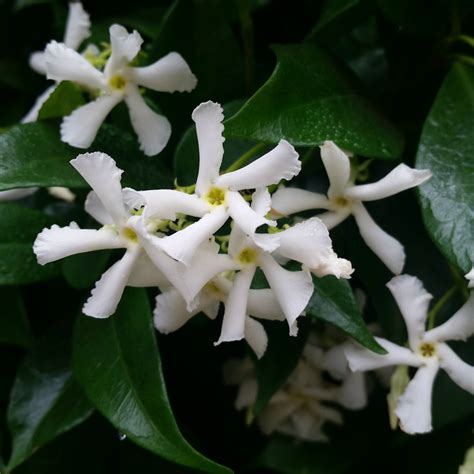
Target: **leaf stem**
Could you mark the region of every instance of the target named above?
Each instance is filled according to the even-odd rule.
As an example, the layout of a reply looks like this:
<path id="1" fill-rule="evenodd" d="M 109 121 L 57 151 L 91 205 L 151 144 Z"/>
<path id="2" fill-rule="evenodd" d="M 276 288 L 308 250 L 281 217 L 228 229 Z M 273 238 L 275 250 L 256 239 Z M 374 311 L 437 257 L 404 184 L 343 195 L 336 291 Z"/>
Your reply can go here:
<path id="1" fill-rule="evenodd" d="M 428 315 L 428 329 L 432 329 L 434 327 L 437 314 L 444 305 L 458 289 L 457 285 L 454 285 L 444 293 L 444 295 L 440 298 L 429 312 Z"/>
<path id="2" fill-rule="evenodd" d="M 228 173 L 239 169 L 243 166 L 256 154 L 263 149 L 267 145 L 264 143 L 259 143 L 246 152 L 242 155 L 223 172 Z"/>

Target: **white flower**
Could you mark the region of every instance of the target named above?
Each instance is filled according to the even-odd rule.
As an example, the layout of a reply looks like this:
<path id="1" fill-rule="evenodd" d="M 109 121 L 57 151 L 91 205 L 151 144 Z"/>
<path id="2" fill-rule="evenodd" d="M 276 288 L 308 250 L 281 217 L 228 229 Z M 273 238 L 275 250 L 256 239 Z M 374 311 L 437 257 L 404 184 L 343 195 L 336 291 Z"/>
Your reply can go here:
<path id="1" fill-rule="evenodd" d="M 239 170 L 219 175 L 224 151 L 223 146 L 223 113 L 220 105 L 211 101 L 200 104 L 193 112 L 192 117 L 195 122 L 199 146 L 199 170 L 194 196 L 177 191 L 168 190 L 146 191 L 142 194 L 146 197 L 148 205 L 147 214 L 152 217 L 154 212 L 163 213 L 165 207 L 174 213 L 179 212 L 201 218 L 196 222 L 190 225 L 182 231 L 159 240 L 161 247 L 173 258 L 188 265 L 197 248 L 225 224 L 229 217 L 248 235 L 253 235 L 257 227 L 266 224 L 275 226 L 275 222 L 269 220 L 251 208 L 239 191 L 263 187 L 277 183 L 283 179 L 288 180 L 299 173 L 301 166 L 297 153 L 289 143 L 283 140 L 271 151 Z M 256 245 L 265 246 L 264 242 Z"/>
<path id="2" fill-rule="evenodd" d="M 470 272 L 468 272 L 465 276 L 465 277 L 468 281 L 468 288 L 474 288 L 474 267 L 473 267 Z"/>
<path id="3" fill-rule="evenodd" d="M 275 214 L 286 215 L 310 209 L 325 209 L 329 210 L 319 216 L 330 230 L 353 214 L 363 239 L 372 250 L 395 275 L 401 273 L 405 262 L 405 254 L 403 246 L 394 238 L 381 229 L 373 220 L 362 203 L 366 201 L 372 201 L 385 198 L 421 184 L 431 177 L 431 171 L 412 169 L 404 164 L 400 164 L 382 179 L 374 183 L 354 186 L 349 157 L 331 141 L 326 141 L 321 148 L 321 155 L 330 183 L 327 196 L 302 189 L 288 188 L 281 188 L 272 197 L 272 206 Z"/>
<path id="4" fill-rule="evenodd" d="M 444 341 L 451 340 L 465 340 L 474 333 L 474 293 L 467 301 L 447 322 L 426 332 L 425 327 L 428 307 L 432 296 L 424 289 L 422 284 L 417 278 L 407 275 L 402 275 L 393 278 L 387 285 L 399 307 L 407 327 L 409 348 L 399 346 L 385 339 L 376 338 L 377 342 L 389 352 L 385 355 L 378 355 L 354 344 L 345 351 L 351 369 L 355 371 L 365 371 L 395 365 L 406 365 L 418 368 L 417 372 L 398 401 L 396 411 L 402 430 L 410 434 L 430 432 L 432 428 L 431 419 L 431 403 L 433 382 L 439 369 L 443 369 L 457 385 L 474 395 L 474 368 L 461 360 Z"/>
<path id="5" fill-rule="evenodd" d="M 62 228 L 56 225 L 45 229 L 37 236 L 33 248 L 39 263 L 43 265 L 75 254 L 97 250 L 121 248 L 126 250 L 122 258 L 118 261 L 102 275 L 84 306 L 83 311 L 86 315 L 98 318 L 106 318 L 114 313 L 126 286 L 138 286 L 142 287 L 175 285 L 184 293 L 183 286 L 180 282 L 180 265 L 162 252 L 161 260 L 154 258 L 153 263 L 144 251 L 133 228 L 139 218 L 135 215 L 135 209 L 144 205 L 143 198 L 136 192 L 128 188 L 122 189 L 120 182 L 122 170 L 118 169 L 113 159 L 104 153 L 95 152 L 80 155 L 71 161 L 72 166 L 78 171 L 93 189 L 88 195 L 85 205 L 86 211 L 104 226 L 100 229 L 81 229 L 74 223 Z"/>
<path id="6" fill-rule="evenodd" d="M 65 44 L 52 41 L 47 46 L 45 56 L 47 77 L 56 81 L 70 80 L 93 91 L 100 91 L 97 99 L 77 109 L 64 119 L 61 126 L 61 139 L 74 147 L 86 148 L 91 145 L 102 123 L 111 110 L 124 99 L 128 107 L 132 125 L 138 137 L 141 150 L 149 156 L 159 153 L 168 142 L 171 132 L 170 123 L 165 117 L 153 111 L 146 103 L 140 93 L 139 86 L 161 92 L 190 91 L 196 86 L 197 80 L 184 59 L 176 52 L 170 53 L 156 62 L 146 67 L 133 67 L 131 64 L 139 52 L 143 41 L 138 32 L 128 33 L 124 27 L 115 24 L 110 27 L 111 55 L 102 72 L 95 68 L 81 55 Z"/>
<path id="7" fill-rule="evenodd" d="M 73 50 L 77 51 L 82 42 L 90 36 L 90 19 L 88 14 L 83 8 L 80 2 L 69 3 L 69 9 L 64 38 L 63 41 L 65 45 Z M 37 99 L 33 107 L 22 120 L 22 123 L 26 123 L 33 122 L 37 120 L 40 109 L 56 88 L 58 84 L 56 83 L 44 91 Z M 29 60 L 30 67 L 40 74 L 46 76 L 46 67 L 45 52 L 38 51 L 31 54 Z"/>

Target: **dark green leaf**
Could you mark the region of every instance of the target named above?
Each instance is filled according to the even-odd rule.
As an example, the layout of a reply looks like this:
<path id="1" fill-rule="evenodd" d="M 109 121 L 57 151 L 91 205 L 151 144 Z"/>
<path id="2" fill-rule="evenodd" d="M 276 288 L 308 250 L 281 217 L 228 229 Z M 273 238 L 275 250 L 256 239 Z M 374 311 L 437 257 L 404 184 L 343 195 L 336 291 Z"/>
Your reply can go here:
<path id="1" fill-rule="evenodd" d="M 48 279 L 58 274 L 58 265 L 39 266 L 32 249 L 33 242 L 39 232 L 44 228 L 52 224 L 52 220 L 39 211 L 31 209 L 12 203 L 0 203 L 0 285 L 23 284 Z"/>
<path id="2" fill-rule="evenodd" d="M 84 104 L 84 99 L 79 87 L 73 83 L 68 81 L 64 81 L 59 84 L 40 109 L 38 116 L 39 120 L 41 120 L 62 117 L 70 114 L 75 109 Z"/>
<path id="3" fill-rule="evenodd" d="M 0 343 L 17 345 L 23 347 L 28 347 L 32 344 L 33 339 L 27 315 L 23 303 L 21 293 L 17 287 L 4 286 L 0 288 L 0 301 L 2 301 L 2 310 L 0 313 Z"/>
<path id="4" fill-rule="evenodd" d="M 277 65 L 273 74 L 268 80 L 247 102 L 238 113 L 226 122 L 226 135 L 230 137 L 244 137 L 276 144 L 281 138 L 285 138 L 294 145 L 309 146 L 318 146 L 325 140 L 333 140 L 340 146 L 363 156 L 389 159 L 399 156 L 403 148 L 403 139 L 391 123 L 379 113 L 373 107 L 364 97 L 357 92 L 357 78 L 333 57 L 323 50 L 310 44 L 288 45 L 274 47 L 277 57 Z"/>
<path id="5" fill-rule="evenodd" d="M 14 6 L 16 10 L 20 10 L 26 7 L 27 7 L 35 5 L 52 3 L 54 1 L 52 0 L 16 0 L 14 4 Z"/>
<path id="6" fill-rule="evenodd" d="M 177 426 L 170 407 L 163 378 L 159 354 L 156 343 L 150 310 L 145 291 L 141 289 L 127 289 L 115 315 L 108 320 L 95 320 L 83 316 L 79 318 L 75 333 L 74 352 L 75 373 L 90 399 L 118 430 L 138 444 L 169 460 L 210 473 L 225 473 L 229 470 L 207 459 L 192 448 L 183 438 Z"/>
<path id="7" fill-rule="evenodd" d="M 69 160 L 86 151 L 70 147 L 60 141 L 58 125 L 42 123 L 33 123 L 15 126 L 0 136 L 0 190 L 19 187 L 38 186 L 42 187 L 53 186 L 62 186 L 76 188 L 87 188 L 88 186 L 82 178 L 69 163 Z M 138 149 L 136 138 L 114 127 L 105 125 L 101 129 L 96 140 L 91 147 L 92 151 L 101 151 L 107 153 L 113 157 L 119 167 L 125 170 L 123 177 L 123 185 L 141 189 L 167 187 L 171 184 L 169 174 L 158 157 L 145 157 Z"/>
<path id="8" fill-rule="evenodd" d="M 455 64 L 446 78 L 436 98 L 433 106 L 424 125 L 416 160 L 417 168 L 426 168 L 432 171 L 433 177 L 425 184 L 419 188 L 424 222 L 429 233 L 444 255 L 454 264 L 460 267 L 466 272 L 472 268 L 474 257 L 474 163 L 473 157 L 474 141 L 473 119 L 474 115 L 474 68 L 470 66 Z"/>
<path id="9" fill-rule="evenodd" d="M 45 336 L 25 359 L 18 371 L 11 395 L 8 410 L 8 422 L 13 441 L 12 453 L 7 469 L 11 470 L 26 460 L 36 450 L 56 437 L 84 421 L 92 412 L 92 408 L 73 376 L 70 366 L 70 332 L 61 327 L 56 328 Z"/>
<path id="10" fill-rule="evenodd" d="M 66 280 L 73 288 L 80 289 L 85 289 L 93 287 L 94 283 L 98 280 L 106 268 L 111 252 L 107 250 L 103 251 L 99 251 L 73 255 L 64 259 L 62 265 L 63 274 Z"/>
<path id="11" fill-rule="evenodd" d="M 384 349 L 377 343 L 365 324 L 360 311 L 355 300 L 350 285 L 344 280 L 340 280 L 333 276 L 327 276 L 323 278 L 313 277 L 315 288 L 313 295 L 305 311 L 309 316 L 323 320 L 334 325 L 342 330 L 361 344 L 373 351 L 381 354 L 385 353 Z"/>

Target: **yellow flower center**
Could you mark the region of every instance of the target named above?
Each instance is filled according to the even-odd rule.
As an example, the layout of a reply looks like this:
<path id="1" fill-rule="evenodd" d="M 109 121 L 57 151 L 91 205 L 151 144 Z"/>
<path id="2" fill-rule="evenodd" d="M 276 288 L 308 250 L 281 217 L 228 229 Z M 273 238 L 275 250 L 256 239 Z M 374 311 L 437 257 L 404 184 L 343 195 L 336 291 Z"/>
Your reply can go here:
<path id="1" fill-rule="evenodd" d="M 119 91 L 123 91 L 127 85 L 128 81 L 122 76 L 118 74 L 112 76 L 109 80 L 109 86 L 113 89 Z"/>
<path id="2" fill-rule="evenodd" d="M 225 200 L 226 191 L 224 189 L 216 187 L 212 187 L 209 191 L 204 197 L 212 206 L 218 206 L 224 204 Z"/>
<path id="3" fill-rule="evenodd" d="M 334 204 L 338 207 L 348 207 L 350 204 L 350 200 L 342 196 L 340 196 L 333 198 L 333 200 Z"/>
<path id="4" fill-rule="evenodd" d="M 419 351 L 422 356 L 428 358 L 433 357 L 436 353 L 436 348 L 434 344 L 427 342 L 422 342 L 419 347 Z"/>
<path id="5" fill-rule="evenodd" d="M 243 249 L 237 257 L 237 261 L 241 263 L 242 264 L 255 264 L 257 261 L 258 254 L 256 250 L 252 248 L 248 247 L 247 247 Z"/>
<path id="6" fill-rule="evenodd" d="M 134 230 L 128 227 L 125 227 L 122 231 L 122 233 L 123 237 L 131 241 L 136 243 L 138 240 L 137 234 L 136 234 Z"/>

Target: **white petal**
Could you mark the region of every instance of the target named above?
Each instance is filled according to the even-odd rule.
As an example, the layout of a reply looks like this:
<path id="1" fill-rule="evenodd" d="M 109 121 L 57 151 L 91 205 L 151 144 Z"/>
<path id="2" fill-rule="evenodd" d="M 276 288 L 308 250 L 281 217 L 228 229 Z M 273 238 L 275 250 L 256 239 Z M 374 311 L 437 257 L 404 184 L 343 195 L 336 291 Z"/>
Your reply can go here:
<path id="1" fill-rule="evenodd" d="M 83 41 L 91 35 L 90 26 L 91 26 L 89 14 L 83 9 L 81 2 L 74 2 L 69 4 L 69 11 L 65 31 L 64 44 L 72 49 L 77 50 Z"/>
<path id="2" fill-rule="evenodd" d="M 245 338 L 245 321 L 247 313 L 247 304 L 249 291 L 252 280 L 255 273 L 256 267 L 251 267 L 237 273 L 232 287 L 225 303 L 225 309 L 221 331 L 218 341 L 213 344 L 217 345 L 223 342 L 237 341 Z"/>
<path id="3" fill-rule="evenodd" d="M 411 351 L 408 348 L 402 347 L 383 338 L 375 337 L 375 339 L 388 353 L 383 355 L 377 354 L 363 347 L 353 343 L 344 348 L 344 352 L 346 356 L 349 366 L 352 371 L 366 371 L 394 365 L 407 365 L 417 367 L 421 365 L 421 360 Z"/>
<path id="4" fill-rule="evenodd" d="M 224 119 L 223 110 L 220 104 L 208 101 L 195 108 L 192 114 L 192 118 L 196 125 L 196 130 L 199 148 L 199 170 L 196 185 L 196 193 L 201 196 L 206 193 L 209 188 L 218 176 L 221 165 L 224 152 L 223 144 L 224 140 L 223 134 L 224 128 L 222 124 Z"/>
<path id="5" fill-rule="evenodd" d="M 290 334 L 294 335 L 296 331 L 295 322 L 305 309 L 309 301 L 314 290 L 312 279 L 310 273 L 305 270 L 296 272 L 287 270 L 283 268 L 268 254 L 262 254 L 260 257 L 260 265 L 265 275 L 270 286 L 274 292 L 275 296 L 283 311 L 287 320 L 290 330 Z"/>
<path id="6" fill-rule="evenodd" d="M 340 278 L 349 279 L 354 270 L 350 261 L 343 258 L 339 258 L 335 252 L 331 250 L 329 257 L 324 261 L 317 267 L 310 268 L 311 272 L 317 276 L 322 277 L 329 274 L 336 276 L 336 278 Z"/>
<path id="7" fill-rule="evenodd" d="M 245 322 L 245 339 L 259 360 L 263 356 L 266 350 L 268 343 L 268 338 L 265 330 L 262 324 L 250 317 L 246 317 Z"/>
<path id="8" fill-rule="evenodd" d="M 294 188 L 288 188 L 280 187 L 272 196 L 272 213 L 276 215 L 280 215 L 284 216 L 312 209 L 329 208 L 330 204 L 326 196 L 317 193 L 302 189 Z"/>
<path id="9" fill-rule="evenodd" d="M 267 219 L 264 217 L 256 213 L 238 192 L 232 192 L 228 191 L 226 194 L 226 203 L 228 207 L 228 211 L 235 224 L 247 235 L 252 235 L 259 226 L 267 224 L 268 225 L 275 225 L 276 223 Z"/>
<path id="10" fill-rule="evenodd" d="M 60 227 L 54 224 L 52 227 L 43 229 L 38 235 L 33 245 L 33 250 L 37 257 L 38 261 L 41 265 L 55 261 L 71 255 L 92 251 L 105 249 L 122 248 L 124 244 L 121 238 L 112 230 L 105 228 L 99 230 L 87 229 L 80 229 L 72 225 L 65 227 Z"/>
<path id="11" fill-rule="evenodd" d="M 140 143 L 140 149 L 148 156 L 152 156 L 161 152 L 168 142 L 171 135 L 171 126 L 167 118 L 153 111 L 145 102 L 136 86 L 129 85 L 124 99 L 129 109 L 131 123 Z"/>
<path id="12" fill-rule="evenodd" d="M 160 92 L 189 92 L 195 88 L 197 84 L 197 79 L 186 62 L 181 55 L 175 52 L 171 52 L 151 65 L 143 67 L 129 69 L 128 76 L 132 81 L 141 86 Z"/>
<path id="13" fill-rule="evenodd" d="M 210 211 L 210 207 L 204 200 L 199 198 L 196 194 L 189 194 L 180 191 L 167 189 L 154 190 L 140 191 L 146 202 L 146 206 L 145 213 L 147 218 L 154 218 L 176 220 L 176 214 L 180 213 L 196 217 L 201 217 L 205 214 Z"/>
<path id="14" fill-rule="evenodd" d="M 422 283 L 418 278 L 408 275 L 401 275 L 391 279 L 386 285 L 395 299 L 407 326 L 409 345 L 413 351 L 417 351 L 420 342 L 425 332 L 425 327 L 429 304 L 433 296 L 425 290 Z"/>
<path id="15" fill-rule="evenodd" d="M 278 302 L 272 289 L 268 288 L 269 289 L 251 289 L 249 292 L 247 310 L 248 314 L 260 319 L 271 320 L 277 320 L 281 321 L 285 320 L 285 316 Z"/>
<path id="16" fill-rule="evenodd" d="M 137 191 L 132 188 L 127 187 L 122 189 L 122 196 L 123 202 L 125 207 L 129 213 L 134 213 L 131 211 L 138 211 L 146 205 L 146 201 L 144 197 L 141 193 Z"/>
<path id="17" fill-rule="evenodd" d="M 49 194 L 55 198 L 69 203 L 73 203 L 75 201 L 76 197 L 76 196 L 70 189 L 66 187 L 56 186 L 52 186 L 47 189 Z"/>
<path id="18" fill-rule="evenodd" d="M 325 141 L 321 147 L 321 157 L 329 179 L 330 185 L 327 193 L 330 198 L 345 195 L 345 190 L 350 178 L 350 161 L 347 155 L 332 141 Z"/>
<path id="19" fill-rule="evenodd" d="M 105 153 L 97 152 L 80 154 L 74 159 L 70 161 L 71 165 L 76 169 L 95 192 L 106 210 L 115 223 L 120 223 L 129 216 L 124 207 L 122 195 L 121 180 L 122 171 L 117 167 L 115 161 Z"/>
<path id="20" fill-rule="evenodd" d="M 426 340 L 436 341 L 455 340 L 467 340 L 470 336 L 474 334 L 474 293 L 471 292 L 469 299 L 452 317 L 443 324 L 427 332 L 425 336 Z"/>
<path id="21" fill-rule="evenodd" d="M 156 304 L 153 315 L 155 328 L 162 333 L 165 334 L 175 331 L 180 328 L 190 320 L 195 315 L 200 311 L 198 309 L 190 313 L 186 307 L 186 302 L 176 289 L 172 288 L 156 296 Z"/>
<path id="22" fill-rule="evenodd" d="M 474 288 L 474 267 L 473 267 L 470 272 L 468 272 L 465 276 L 465 277 L 468 281 L 468 288 Z"/>
<path id="23" fill-rule="evenodd" d="M 174 259 L 189 265 L 194 254 L 199 246 L 208 239 L 219 229 L 224 225 L 228 218 L 228 214 L 223 206 L 218 206 L 211 212 L 202 217 L 200 220 L 177 232 L 160 240 L 162 249 Z"/>
<path id="24" fill-rule="evenodd" d="M 31 54 L 29 58 L 29 65 L 33 70 L 39 74 L 46 76 L 46 65 L 45 52 L 43 51 L 36 51 Z"/>
<path id="25" fill-rule="evenodd" d="M 57 87 L 57 83 L 45 90 L 36 100 L 33 106 L 27 114 L 22 118 L 21 123 L 28 123 L 35 122 L 38 118 L 39 112 L 44 104 L 48 99 Z"/>
<path id="26" fill-rule="evenodd" d="M 457 385 L 470 393 L 474 395 L 474 367 L 461 360 L 452 350 L 447 344 L 439 344 L 437 347 L 438 354 L 440 358 L 440 365 Z"/>
<path id="27" fill-rule="evenodd" d="M 257 396 L 258 386 L 256 378 L 251 378 L 245 380 L 240 384 L 237 396 L 235 402 L 235 408 L 238 410 L 242 410 L 243 408 L 250 407 L 255 401 Z"/>
<path id="28" fill-rule="evenodd" d="M 104 71 L 107 76 L 113 75 L 116 71 L 121 72 L 120 70 L 125 67 L 136 57 L 140 50 L 143 40 L 139 33 L 136 31 L 129 33 L 123 26 L 116 24 L 110 26 L 109 30 L 111 46 L 111 55 L 105 67 Z"/>
<path id="29" fill-rule="evenodd" d="M 109 113 L 121 100 L 121 96 L 103 95 L 97 99 L 76 109 L 69 115 L 63 118 L 60 129 L 62 141 L 72 146 L 79 148 L 88 148 L 94 140 L 100 127 Z"/>
<path id="30" fill-rule="evenodd" d="M 280 140 L 279 144 L 272 150 L 243 168 L 220 176 L 215 181 L 216 186 L 221 186 L 236 191 L 247 189 L 252 189 L 279 183 L 282 179 L 289 180 L 298 174 L 301 169 L 301 163 L 298 158 L 299 156 L 292 145 L 285 140 Z"/>
<path id="31" fill-rule="evenodd" d="M 338 391 L 337 401 L 344 407 L 353 410 L 358 410 L 364 408 L 367 404 L 367 392 L 365 380 L 365 375 L 361 372 L 349 372 Z"/>
<path id="32" fill-rule="evenodd" d="M 281 423 L 283 423 L 303 402 L 291 400 L 287 400 L 276 403 L 269 402 L 271 403 L 259 414 L 257 421 L 259 426 L 263 433 L 268 435 L 277 429 Z"/>
<path id="33" fill-rule="evenodd" d="M 80 54 L 62 43 L 51 41 L 47 46 L 45 50 L 45 60 L 46 64 L 47 78 L 58 82 L 66 80 L 72 81 L 91 89 L 101 89 L 105 87 L 105 80 L 103 74 L 93 66 Z"/>
<path id="34" fill-rule="evenodd" d="M 403 247 L 398 240 L 388 234 L 375 223 L 363 205 L 353 205 L 352 211 L 357 223 L 361 236 L 369 247 L 394 274 L 401 274 L 405 261 L 405 252 Z"/>
<path id="35" fill-rule="evenodd" d="M 403 431 L 410 434 L 426 433 L 432 430 L 431 418 L 432 390 L 435 377 L 439 368 L 438 363 L 432 363 L 418 369 L 414 377 L 408 385 L 403 395 L 399 398 L 395 412 L 400 421 L 400 426 Z"/>
<path id="36" fill-rule="evenodd" d="M 114 221 L 105 208 L 95 191 L 90 191 L 87 196 L 85 202 L 84 206 L 87 213 L 95 219 L 95 220 L 103 225 L 109 225 L 114 223 Z"/>
<path id="37" fill-rule="evenodd" d="M 318 215 L 318 217 L 330 231 L 332 229 L 344 221 L 350 214 L 350 208 L 343 208 L 337 211 L 332 211 L 324 212 Z"/>
<path id="38" fill-rule="evenodd" d="M 347 375 L 349 371 L 348 362 L 346 357 L 345 350 L 353 344 L 349 342 L 346 342 L 341 344 L 334 346 L 324 353 L 321 363 L 321 368 L 328 371 L 331 375 L 333 377 L 339 380 L 344 379 Z"/>
<path id="39" fill-rule="evenodd" d="M 159 287 L 161 290 L 170 288 L 171 284 L 161 271 L 156 266 L 145 252 L 141 252 L 136 262 L 135 268 L 128 280 L 127 286 L 143 288 L 152 287 Z"/>
<path id="40" fill-rule="evenodd" d="M 411 168 L 404 164 L 400 164 L 387 175 L 377 182 L 363 185 L 357 185 L 348 187 L 345 191 L 345 197 L 365 201 L 371 201 L 385 198 L 417 186 L 431 178 L 432 174 L 430 170 L 419 170 Z"/>
<path id="41" fill-rule="evenodd" d="M 35 192 L 39 188 L 33 187 L 28 188 L 20 188 L 12 189 L 4 191 L 0 191 L 0 202 L 4 201 L 8 201 L 20 199 L 29 196 Z"/>
<path id="42" fill-rule="evenodd" d="M 117 262 L 104 273 L 96 284 L 83 308 L 83 312 L 85 315 L 97 318 L 106 318 L 114 314 L 119 303 L 130 276 L 133 270 L 138 256 L 140 252 L 140 248 L 138 246 L 132 249 L 127 250 L 122 259 Z"/>
<path id="43" fill-rule="evenodd" d="M 271 195 L 266 187 L 261 187 L 256 189 L 252 196 L 251 208 L 258 214 L 262 216 L 266 216 L 270 212 L 271 208 Z"/>
<path id="44" fill-rule="evenodd" d="M 246 234 L 239 226 L 233 223 L 229 238 L 228 253 L 232 258 L 236 258 L 244 247 L 251 245 L 251 242 L 249 238 Z"/>
<path id="45" fill-rule="evenodd" d="M 339 425 L 343 423 L 342 415 L 335 409 L 331 407 L 323 405 L 318 401 L 314 401 L 309 403 L 308 402 L 308 406 L 311 410 L 313 414 L 320 418 L 324 421 L 329 421 L 335 424 L 339 424 Z"/>

